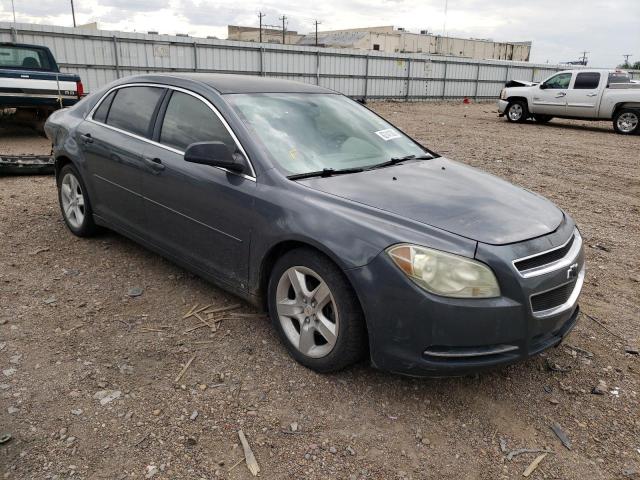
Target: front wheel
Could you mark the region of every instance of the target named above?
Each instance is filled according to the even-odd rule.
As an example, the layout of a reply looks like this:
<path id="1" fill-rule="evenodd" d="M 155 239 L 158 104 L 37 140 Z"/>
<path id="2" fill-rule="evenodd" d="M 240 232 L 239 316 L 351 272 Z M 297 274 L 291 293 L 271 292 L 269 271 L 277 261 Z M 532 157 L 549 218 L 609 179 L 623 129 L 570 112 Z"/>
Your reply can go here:
<path id="1" fill-rule="evenodd" d="M 613 126 L 616 133 L 629 135 L 628 134 L 640 133 L 640 115 L 638 110 L 624 109 L 620 109 L 615 114 L 613 120 Z"/>
<path id="2" fill-rule="evenodd" d="M 288 252 L 277 261 L 271 273 L 268 288 L 268 301 L 269 313 L 273 324 L 292 357 L 304 366 L 321 373 L 338 371 L 362 359 L 366 351 L 366 331 L 363 313 L 354 291 L 341 270 L 329 259 L 320 253 L 310 248 L 300 248 Z"/>
<path id="3" fill-rule="evenodd" d="M 526 102 L 520 100 L 516 100 L 509 103 L 506 110 L 506 117 L 509 122 L 516 123 L 521 123 L 526 121 L 529 115 L 527 106 Z"/>

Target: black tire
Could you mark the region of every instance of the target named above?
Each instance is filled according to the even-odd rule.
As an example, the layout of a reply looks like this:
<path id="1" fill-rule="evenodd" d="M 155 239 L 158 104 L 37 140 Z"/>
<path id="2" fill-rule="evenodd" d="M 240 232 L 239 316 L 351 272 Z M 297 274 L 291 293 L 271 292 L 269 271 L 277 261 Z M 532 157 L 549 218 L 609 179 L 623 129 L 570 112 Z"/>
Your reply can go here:
<path id="1" fill-rule="evenodd" d="M 527 104 L 524 100 L 514 100 L 509 103 L 505 111 L 505 116 L 508 121 L 512 123 L 523 123 L 528 119 L 529 115 Z"/>
<path id="2" fill-rule="evenodd" d="M 80 174 L 73 164 L 70 163 L 63 166 L 60 171 L 57 178 L 58 196 L 59 203 L 63 219 L 70 231 L 75 235 L 81 237 L 87 237 L 95 235 L 98 231 L 98 228 L 94 221 L 91 205 L 87 190 Z M 63 193 L 64 184 L 66 186 L 66 180 L 70 175 L 77 183 L 77 188 L 75 193 L 79 193 L 83 198 L 84 201 L 82 206 L 76 205 L 79 210 L 83 213 L 82 220 L 78 221 L 74 214 L 65 212 L 63 197 L 67 194 Z"/>
<path id="3" fill-rule="evenodd" d="M 622 108 L 615 112 L 613 119 L 613 127 L 616 133 L 625 135 L 638 134 L 640 133 L 640 110 L 636 109 Z"/>
<path id="4" fill-rule="evenodd" d="M 533 116 L 536 122 L 540 123 L 545 124 L 552 120 L 554 118 L 553 117 L 549 115 L 535 114 Z"/>
<path id="5" fill-rule="evenodd" d="M 361 360 L 367 351 L 367 336 L 364 315 L 354 291 L 344 274 L 331 260 L 321 253 L 311 248 L 300 248 L 289 251 L 276 261 L 271 273 L 268 286 L 268 309 L 273 325 L 291 356 L 304 366 L 320 373 L 327 373 L 341 370 Z M 294 267 L 308 269 L 319 276 L 328 287 L 331 297 L 331 303 L 324 308 L 337 308 L 336 339 L 329 352 L 318 358 L 303 353 L 289 337 L 283 324 L 288 326 L 290 335 L 297 321 L 291 317 L 284 316 L 282 322 L 278 310 L 278 288 L 281 287 L 292 293 L 293 285 L 287 287 L 288 274 Z M 302 328 L 313 329 L 318 322 L 314 314 L 310 317 L 299 319 L 297 330 L 299 335 Z M 327 348 L 327 345 L 315 346 L 318 337 L 314 330 L 314 349 Z M 315 287 L 305 284 L 309 290 Z M 302 312 L 298 315 L 305 317 L 306 313 Z"/>

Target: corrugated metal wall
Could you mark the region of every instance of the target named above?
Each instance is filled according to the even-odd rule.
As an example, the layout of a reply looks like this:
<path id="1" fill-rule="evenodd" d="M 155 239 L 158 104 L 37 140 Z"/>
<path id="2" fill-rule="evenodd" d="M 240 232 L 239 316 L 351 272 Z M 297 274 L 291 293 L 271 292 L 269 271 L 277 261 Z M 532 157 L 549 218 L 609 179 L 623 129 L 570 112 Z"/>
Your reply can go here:
<path id="1" fill-rule="evenodd" d="M 494 61 L 482 61 L 424 54 L 392 54 L 351 50 L 240 42 L 212 39 L 93 30 L 30 24 L 17 24 L 17 35 L 12 30 L 12 24 L 0 21 L 0 40 L 45 45 L 51 48 L 62 70 L 79 74 L 89 92 L 123 76 L 152 72 L 182 72 L 186 71 L 240 73 L 291 79 L 320 85 L 357 98 L 420 100 L 459 98 L 492 99 L 498 97 L 504 82 L 510 79 L 540 81 L 553 73 L 567 67 L 552 65 L 539 65 L 522 62 Z"/>

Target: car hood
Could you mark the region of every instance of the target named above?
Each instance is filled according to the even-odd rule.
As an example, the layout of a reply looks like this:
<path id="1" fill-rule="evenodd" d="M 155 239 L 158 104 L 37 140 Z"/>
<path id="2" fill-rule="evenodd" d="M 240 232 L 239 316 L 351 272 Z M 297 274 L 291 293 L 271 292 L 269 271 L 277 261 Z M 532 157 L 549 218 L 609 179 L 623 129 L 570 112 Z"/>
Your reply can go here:
<path id="1" fill-rule="evenodd" d="M 352 174 L 310 178 L 297 181 L 308 187 L 372 207 L 484 243 L 497 245 L 517 242 L 547 234 L 554 231 L 561 223 L 564 217 L 563 212 L 552 203 L 544 198 L 477 169 L 441 157 L 433 160 L 411 161 L 400 165 Z"/>

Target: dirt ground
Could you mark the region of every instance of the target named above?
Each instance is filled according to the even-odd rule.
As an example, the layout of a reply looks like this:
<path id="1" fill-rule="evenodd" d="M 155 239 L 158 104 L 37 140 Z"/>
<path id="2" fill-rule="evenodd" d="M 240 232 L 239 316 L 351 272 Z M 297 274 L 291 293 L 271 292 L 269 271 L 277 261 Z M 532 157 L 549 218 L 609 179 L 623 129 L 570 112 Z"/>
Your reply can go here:
<path id="1" fill-rule="evenodd" d="M 171 479 L 252 478 L 244 462 L 237 431 L 243 429 L 260 465 L 262 478 L 355 479 L 517 479 L 540 453 L 507 454 L 521 448 L 550 450 L 530 478 L 581 479 L 640 478 L 640 356 L 624 351 L 640 345 L 640 137 L 615 136 L 609 123 L 554 120 L 548 125 L 511 125 L 496 116 L 493 105 L 378 103 L 373 108 L 430 147 L 447 156 L 488 171 L 552 199 L 576 219 L 587 245 L 588 273 L 581 301 L 582 310 L 600 321 L 601 325 L 583 316 L 563 346 L 519 364 L 470 377 L 434 380 L 405 378 L 377 371 L 364 364 L 335 375 L 317 375 L 292 361 L 267 322 L 244 303 L 113 232 L 89 240 L 72 237 L 60 219 L 53 177 L 0 177 L 0 433 L 10 433 L 13 439 L 0 446 L 0 474 L 9 479 L 53 478 L 112 479 L 138 478 Z M 188 330 L 199 322 L 182 316 L 196 303 L 216 308 L 241 303 L 239 308 L 226 313 L 216 333 L 208 328 Z M 48 144 L 37 137 L 0 131 L 0 153 L 46 153 Z M 566 449 L 550 428 L 556 422 L 572 443 Z M 590 393 L 603 380 L 603 395 Z M 175 380 L 194 355 L 181 379 Z"/>

